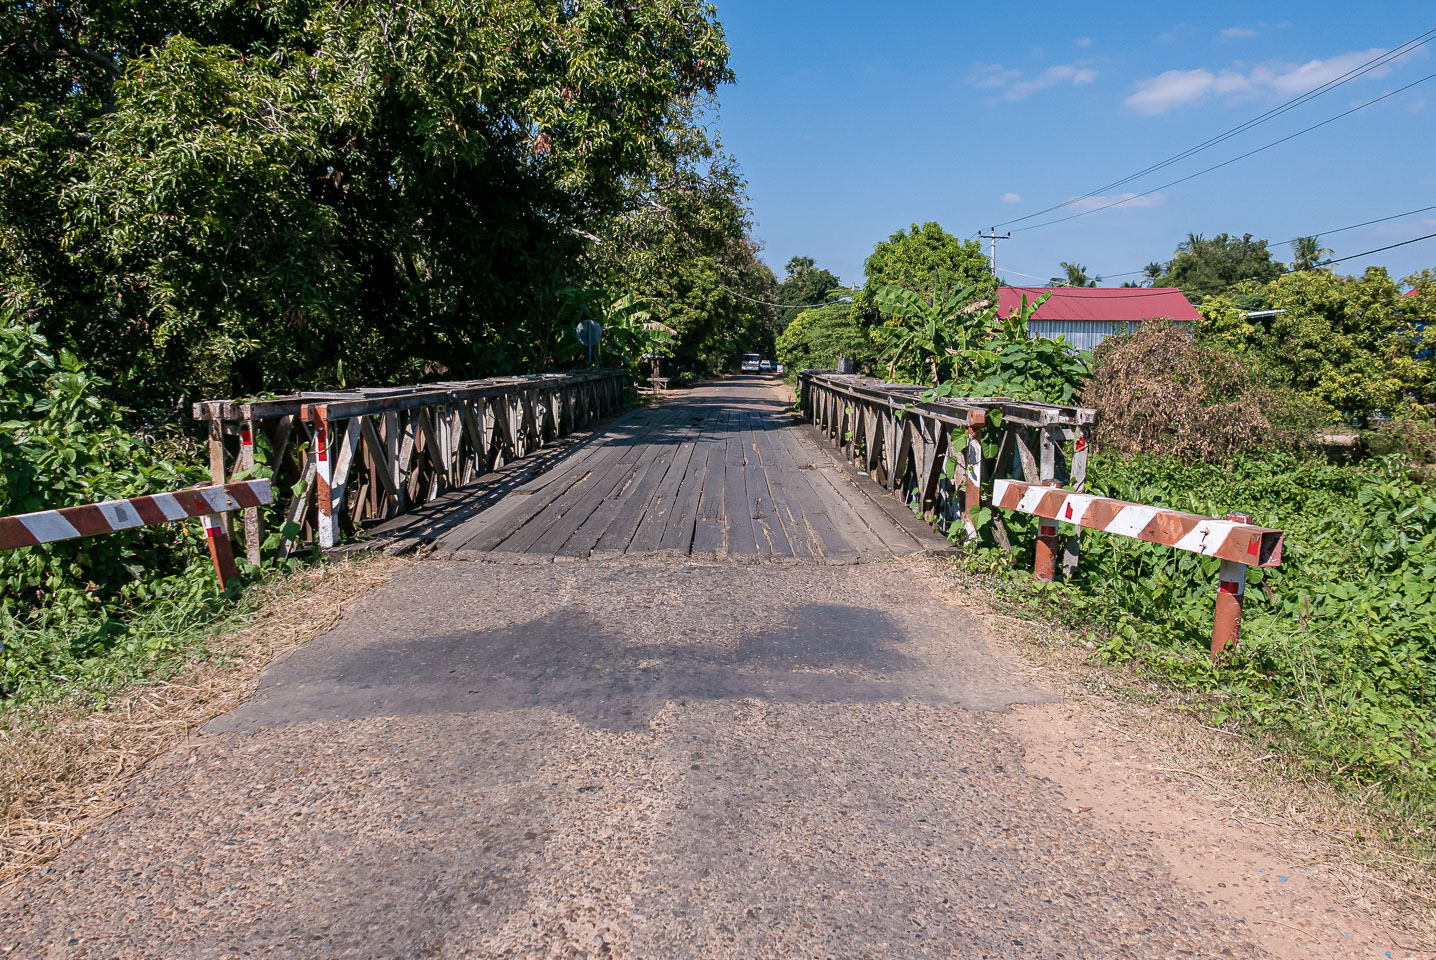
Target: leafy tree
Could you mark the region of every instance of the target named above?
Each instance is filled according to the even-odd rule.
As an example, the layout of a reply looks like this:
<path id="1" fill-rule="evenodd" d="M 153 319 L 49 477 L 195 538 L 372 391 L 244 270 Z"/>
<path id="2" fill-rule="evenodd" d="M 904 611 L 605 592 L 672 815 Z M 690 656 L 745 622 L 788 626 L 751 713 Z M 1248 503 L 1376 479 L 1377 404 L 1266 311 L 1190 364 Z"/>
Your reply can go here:
<path id="1" fill-rule="evenodd" d="M 1178 247 L 1164 274 L 1156 279 L 1153 285 L 1179 287 L 1190 299 L 1197 300 L 1206 295 L 1217 294 L 1244 280 L 1269 282 L 1284 273 L 1282 266 L 1274 261 L 1265 240 L 1255 240 L 1249 232 L 1238 239 L 1223 233 L 1211 238 L 1192 233 Z"/>
<path id="2" fill-rule="evenodd" d="M 642 200 L 682 189 L 663 180 L 694 155 L 698 102 L 731 77 L 722 29 L 704 0 L 635 0 L 621 5 L 550 0 L 418 0 L 404 5 L 326 0 L 257 5 L 239 0 L 158 0 L 153 4 L 15 3 L 0 16 L 7 51 L 0 73 L 0 249 L 8 265 L 0 299 L 23 309 L 54 342 L 71 346 L 154 417 L 195 391 L 221 395 L 333 383 L 341 355 L 349 377 L 378 383 L 437 371 L 451 377 L 549 366 L 556 361 L 559 291 L 589 284 L 593 246 Z M 712 228 L 741 244 L 732 217 Z"/>
<path id="3" fill-rule="evenodd" d="M 1067 404 L 1073 403 L 1090 372 L 1091 355 L 1077 349 L 1063 337 L 1031 337 L 1029 330 L 1029 320 L 1049 297 L 1050 292 L 1029 303 L 1025 294 L 1018 309 L 992 327 L 990 338 L 974 356 L 976 363 L 965 373 L 965 379 L 951 381 L 934 392 L 934 396 L 996 396 L 1043 402 Z"/>
<path id="4" fill-rule="evenodd" d="M 785 266 L 787 276 L 779 286 L 778 303 L 798 306 L 819 304 L 831 298 L 830 294 L 841 287 L 841 280 L 830 271 L 817 267 L 814 259 L 810 257 L 792 257 Z M 790 311 L 782 311 L 790 316 L 796 315 Z"/>
<path id="5" fill-rule="evenodd" d="M 1059 265 L 1064 269 L 1065 276 L 1052 278 L 1048 283 L 1053 286 L 1078 287 L 1096 287 L 1101 280 L 1100 276 L 1094 278 L 1089 276 L 1084 265 L 1064 261 Z"/>
<path id="6" fill-rule="evenodd" d="M 880 342 L 885 342 L 892 332 L 881 330 L 885 322 L 874 297 L 875 290 L 887 284 L 904 287 L 921 297 L 932 298 L 934 279 L 940 274 L 956 288 L 975 287 L 977 299 L 991 299 L 999 284 L 979 243 L 949 234 L 937 223 L 929 222 L 922 225 L 912 224 L 909 230 L 898 230 L 885 241 L 878 243 L 864 265 L 865 287 L 854 295 L 852 309 L 857 320 Z"/>
<path id="7" fill-rule="evenodd" d="M 1289 265 L 1293 271 L 1303 271 L 1316 269 L 1320 261 L 1332 256 L 1333 252 L 1329 249 L 1321 247 L 1317 236 L 1304 236 L 1295 239 L 1292 243 L 1294 259 Z"/>
<path id="8" fill-rule="evenodd" d="M 871 367 L 878 360 L 873 342 L 847 304 L 834 304 L 800 312 L 776 339 L 776 358 L 787 368 L 795 371 L 805 369 L 836 369 L 839 357 L 852 357 L 860 370 Z"/>
<path id="9" fill-rule="evenodd" d="M 914 223 L 908 231 L 900 230 L 875 246 L 874 251 L 865 262 L 866 287 L 872 289 L 885 285 L 903 286 L 925 296 L 931 295 L 938 273 L 957 288 L 973 285 L 979 297 L 986 297 L 995 290 L 997 283 L 980 243 L 948 234 L 938 223 L 930 222 L 919 226 Z"/>
<path id="10" fill-rule="evenodd" d="M 1286 274 L 1268 286 L 1271 306 L 1284 312 L 1272 319 L 1270 328 L 1257 342 L 1266 368 L 1335 416 L 1365 418 L 1377 410 L 1393 415 L 1412 405 L 1436 397 L 1431 359 L 1422 355 L 1420 326 L 1436 320 L 1436 310 L 1416 297 L 1404 297 L 1383 268 L 1371 267 L 1358 279 L 1316 270 Z"/>
<path id="11" fill-rule="evenodd" d="M 963 364 L 971 362 L 975 348 L 986 336 L 996 308 L 990 305 L 984 310 L 974 300 L 977 290 L 976 283 L 960 288 L 947 286 L 940 271 L 935 271 L 931 284 L 931 295 L 924 296 L 909 288 L 894 284 L 886 284 L 875 288 L 874 297 L 879 309 L 890 321 L 876 332 L 883 349 L 879 359 L 888 365 L 891 375 L 915 379 L 925 377 L 935 385 Z"/>

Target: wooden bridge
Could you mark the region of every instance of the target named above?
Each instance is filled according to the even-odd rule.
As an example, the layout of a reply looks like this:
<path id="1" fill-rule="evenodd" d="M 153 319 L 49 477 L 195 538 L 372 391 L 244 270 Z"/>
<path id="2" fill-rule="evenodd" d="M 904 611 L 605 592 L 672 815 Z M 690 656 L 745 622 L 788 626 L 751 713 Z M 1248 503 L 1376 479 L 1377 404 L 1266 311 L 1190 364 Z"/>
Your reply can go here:
<path id="1" fill-rule="evenodd" d="M 618 412 L 612 389 L 588 397 L 592 405 L 566 416 L 572 400 L 547 394 L 568 387 L 523 381 L 351 398 L 314 396 L 250 406 L 228 401 L 197 405 L 196 414 L 210 420 L 216 477 L 255 463 L 243 439 L 259 432 L 263 417 L 277 418 L 288 434 L 303 427 L 317 444 L 321 425 L 331 445 L 332 474 L 316 499 L 298 495 L 287 509 L 291 519 L 322 530 L 326 515 L 333 518 L 332 543 L 341 524 L 365 544 L 397 551 L 417 548 L 470 559 L 538 561 L 636 553 L 841 564 L 949 549 L 950 545 L 863 473 L 851 468 L 796 411 L 786 388 L 769 378 L 731 378 L 669 396 L 661 403 Z M 289 444 L 279 465 L 280 476 L 315 477 L 312 448 Z M 241 441 L 224 446 L 225 427 Z M 594 417 L 612 417 L 595 430 Z"/>

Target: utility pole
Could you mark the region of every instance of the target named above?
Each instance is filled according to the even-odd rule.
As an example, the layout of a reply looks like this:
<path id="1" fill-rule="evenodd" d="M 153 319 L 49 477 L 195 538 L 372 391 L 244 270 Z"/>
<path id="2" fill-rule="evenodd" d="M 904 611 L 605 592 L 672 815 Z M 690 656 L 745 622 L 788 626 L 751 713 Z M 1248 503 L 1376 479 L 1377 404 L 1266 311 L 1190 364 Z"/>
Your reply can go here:
<path id="1" fill-rule="evenodd" d="M 990 240 L 990 261 L 993 274 L 997 275 L 996 245 L 998 241 L 1012 238 L 1010 232 L 1001 235 L 997 234 L 995 226 L 990 229 L 991 233 L 981 233 L 979 230 L 979 237 Z"/>

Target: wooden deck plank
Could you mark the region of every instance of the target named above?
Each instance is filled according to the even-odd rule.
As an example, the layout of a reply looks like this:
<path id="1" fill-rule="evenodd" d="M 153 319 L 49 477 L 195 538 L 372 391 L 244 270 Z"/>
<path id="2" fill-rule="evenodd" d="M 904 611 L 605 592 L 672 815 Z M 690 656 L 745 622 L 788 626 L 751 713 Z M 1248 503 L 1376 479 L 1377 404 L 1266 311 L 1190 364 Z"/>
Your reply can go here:
<path id="1" fill-rule="evenodd" d="M 639 471 L 657 436 L 678 421 L 679 411 L 670 409 L 651 419 L 644 430 L 625 440 L 629 447 L 608 469 L 574 485 L 548 508 L 551 518 L 548 530 L 521 551 L 537 555 L 587 556 L 618 511 L 622 496 Z M 584 526 L 589 528 L 570 548 L 568 544 Z M 598 523 L 590 524 L 596 518 Z"/>
<path id="2" fill-rule="evenodd" d="M 487 524 L 475 524 L 472 537 L 460 543 L 456 541 L 452 550 L 492 552 L 530 522 L 537 520 L 542 525 L 545 512 L 561 495 L 607 461 L 619 458 L 628 447 L 610 436 L 583 461 L 565 468 L 562 476 L 546 484 L 534 493 L 513 492 L 499 506 L 477 519 L 482 521 L 491 513 L 496 515 L 494 521 Z"/>
<path id="3" fill-rule="evenodd" d="M 745 411 L 738 409 L 730 415 L 725 428 L 725 474 L 723 488 L 723 508 L 724 530 L 728 555 L 733 556 L 751 556 L 767 552 L 760 549 L 753 523 L 753 506 L 747 492 L 747 478 L 744 442 Z"/>
<path id="4" fill-rule="evenodd" d="M 710 431 L 705 431 L 696 438 L 693 452 L 678 491 L 673 508 L 656 549 L 664 552 L 691 553 L 704 479 L 709 466 L 709 459 L 713 450 L 717 448 Z"/>
<path id="5" fill-rule="evenodd" d="M 794 468 L 785 477 L 785 492 L 789 498 L 793 510 L 801 514 L 814 539 L 814 545 L 825 561 L 832 563 L 856 563 L 862 556 L 858 546 L 842 534 L 827 512 L 829 506 L 810 479 L 811 474 L 820 468 L 822 461 L 818 461 L 800 444 L 795 430 L 782 430 L 775 435 L 775 441 Z"/>
<path id="6" fill-rule="evenodd" d="M 792 418 L 778 418 L 765 418 L 761 430 L 757 431 L 757 447 L 776 518 L 781 525 L 793 556 L 806 560 L 821 560 L 822 553 L 814 535 L 801 510 L 796 509 L 787 488 L 795 481 L 801 483 L 796 463 L 785 453 L 781 454 L 773 436 L 780 430 L 794 429 Z"/>
<path id="7" fill-rule="evenodd" d="M 731 412 L 724 410 L 714 415 L 708 436 L 709 454 L 700 488 L 700 498 L 696 509 L 695 528 L 690 551 L 693 555 L 714 558 L 721 556 L 726 552 L 726 545 L 723 497 L 727 469 L 726 448 L 726 431 Z"/>
<path id="8" fill-rule="evenodd" d="M 629 545 L 636 533 L 654 493 L 671 466 L 677 448 L 670 443 L 649 442 L 646 446 L 641 473 L 622 493 L 623 504 L 614 515 L 613 520 L 593 548 L 592 554 L 596 555 L 628 552 Z"/>
<path id="9" fill-rule="evenodd" d="M 690 425 L 675 450 L 669 467 L 656 489 L 627 548 L 627 553 L 652 552 L 658 549 L 669 518 L 672 512 L 697 444 L 699 430 Z"/>
<path id="10" fill-rule="evenodd" d="M 768 480 L 766 469 L 759 451 L 758 434 L 763 428 L 764 417 L 759 412 L 750 412 L 745 419 L 743 435 L 745 454 L 745 481 L 755 536 L 760 551 L 774 557 L 794 557 L 794 551 L 778 517 Z"/>

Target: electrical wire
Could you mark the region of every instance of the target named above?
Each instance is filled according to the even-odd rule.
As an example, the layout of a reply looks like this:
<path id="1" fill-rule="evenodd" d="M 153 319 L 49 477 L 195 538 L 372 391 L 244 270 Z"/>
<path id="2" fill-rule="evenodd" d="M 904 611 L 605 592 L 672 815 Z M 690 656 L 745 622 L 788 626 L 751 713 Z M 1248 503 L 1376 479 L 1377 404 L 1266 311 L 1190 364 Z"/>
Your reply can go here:
<path id="1" fill-rule="evenodd" d="M 1426 212 L 1436 210 L 1436 204 L 1384 217 L 1378 218 L 1317 233 L 1302 235 L 1320 238 L 1360 228 Z M 1145 274 L 1145 269 L 1118 273 L 1104 274 L 1102 279 L 1108 279 Z M 1288 240 L 1268 244 L 1269 247 L 1276 247 L 1296 242 L 1304 237 L 1295 237 Z M 1032 276 L 1027 274 L 1018 274 L 1022 276 Z"/>
<path id="2" fill-rule="evenodd" d="M 1208 149 L 1287 112 L 1366 74 L 1436 39 L 1435 27 L 1327 82 L 1316 88 L 1291 99 L 1243 123 L 1173 156 L 1089 192 L 1027 215 L 997 224 L 1003 226 L 1022 222 L 1094 197 Z"/>
<path id="3" fill-rule="evenodd" d="M 1380 252 L 1426 240 L 1436 238 L 1436 232 L 1427 235 L 1396 243 L 1340 258 L 1330 259 L 1318 262 L 1321 266 L 1339 263 L 1347 260 L 1356 259 Z"/>
<path id="4" fill-rule="evenodd" d="M 1146 197 L 1154 193 L 1185 182 L 1277 146 L 1405 91 L 1436 77 L 1435 72 L 1418 80 L 1291 134 L 1280 139 L 1194 173 L 1138 194 L 1075 214 L 1023 227 L 1016 228 L 1014 232 L 1026 231 L 1075 219 Z"/>

